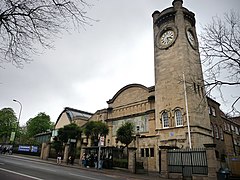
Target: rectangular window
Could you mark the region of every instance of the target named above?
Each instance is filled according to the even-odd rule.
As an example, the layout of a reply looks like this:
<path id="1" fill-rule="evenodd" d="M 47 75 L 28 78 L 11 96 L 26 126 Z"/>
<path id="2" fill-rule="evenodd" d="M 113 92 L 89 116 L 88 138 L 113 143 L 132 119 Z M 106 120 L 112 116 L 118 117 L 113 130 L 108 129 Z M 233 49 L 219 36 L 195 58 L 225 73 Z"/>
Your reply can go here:
<path id="1" fill-rule="evenodd" d="M 214 107 L 211 107 L 212 115 L 215 116 L 216 116 L 216 112 Z"/>
<path id="2" fill-rule="evenodd" d="M 234 139 L 234 145 L 237 145 L 237 141 L 238 140 Z"/>
<path id="3" fill-rule="evenodd" d="M 224 121 L 224 130 L 227 131 L 227 125 Z"/>
<path id="4" fill-rule="evenodd" d="M 150 148 L 150 157 L 154 157 L 154 148 Z"/>
<path id="5" fill-rule="evenodd" d="M 200 85 L 197 85 L 198 94 L 201 96 L 200 87 Z"/>
<path id="6" fill-rule="evenodd" d="M 235 129 L 233 125 L 232 126 L 231 124 L 231 129 L 234 133 Z"/>
<path id="7" fill-rule="evenodd" d="M 239 134 L 239 132 L 238 127 L 235 127 L 235 132 L 238 136 Z"/>
<path id="8" fill-rule="evenodd" d="M 214 136 L 214 129 L 212 123 L 211 125 L 211 131 L 212 129 L 211 134 L 213 138 Z"/>
<path id="9" fill-rule="evenodd" d="M 231 132 L 230 126 L 231 125 L 227 124 L 228 131 Z"/>
<path id="10" fill-rule="evenodd" d="M 222 127 L 220 127 L 220 136 L 221 140 L 224 140 L 223 131 Z"/>
<path id="11" fill-rule="evenodd" d="M 196 87 L 196 83 L 193 83 L 194 88 L 194 92 L 197 93 Z"/>
<path id="12" fill-rule="evenodd" d="M 141 157 L 144 157 L 144 150 L 145 149 L 141 148 Z"/>
<path id="13" fill-rule="evenodd" d="M 217 125 L 214 125 L 214 130 L 216 139 L 217 138 L 219 138 L 219 134 Z"/>
<path id="14" fill-rule="evenodd" d="M 210 116 L 211 114 L 211 107 L 209 105 L 208 110 Z"/>
<path id="15" fill-rule="evenodd" d="M 149 157 L 149 149 L 147 148 L 145 149 L 146 153 L 146 157 Z"/>

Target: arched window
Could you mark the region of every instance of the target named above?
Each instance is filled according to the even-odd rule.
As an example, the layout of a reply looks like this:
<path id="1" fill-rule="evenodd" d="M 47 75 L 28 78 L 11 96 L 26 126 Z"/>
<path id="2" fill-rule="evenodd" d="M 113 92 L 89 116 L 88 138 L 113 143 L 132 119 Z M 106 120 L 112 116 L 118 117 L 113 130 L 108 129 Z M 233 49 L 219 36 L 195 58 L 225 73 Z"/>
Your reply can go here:
<path id="1" fill-rule="evenodd" d="M 177 128 L 178 126 L 182 126 L 183 125 L 182 114 L 180 110 L 176 110 L 175 113 L 175 120 Z"/>
<path id="2" fill-rule="evenodd" d="M 162 118 L 163 128 L 168 128 L 169 126 L 168 113 L 167 112 L 163 112 L 162 114 Z"/>
<path id="3" fill-rule="evenodd" d="M 214 125 L 214 130 L 216 139 L 217 138 L 219 138 L 219 133 L 217 125 Z"/>

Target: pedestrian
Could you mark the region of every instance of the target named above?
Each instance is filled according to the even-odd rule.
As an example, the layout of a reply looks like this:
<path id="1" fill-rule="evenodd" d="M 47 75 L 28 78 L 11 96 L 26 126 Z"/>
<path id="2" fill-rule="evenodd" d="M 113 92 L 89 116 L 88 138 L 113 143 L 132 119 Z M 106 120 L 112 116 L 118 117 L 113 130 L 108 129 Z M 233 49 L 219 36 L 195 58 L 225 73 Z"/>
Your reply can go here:
<path id="1" fill-rule="evenodd" d="M 58 152 L 57 157 L 57 164 L 60 165 L 61 163 L 61 161 L 62 157 L 60 152 Z"/>
<path id="2" fill-rule="evenodd" d="M 71 164 L 72 156 L 70 154 L 67 160 L 67 166 L 70 161 Z"/>
<path id="3" fill-rule="evenodd" d="M 81 158 L 82 162 L 82 164 L 85 168 L 87 166 L 86 159 L 86 154 L 84 152 Z"/>
<path id="4" fill-rule="evenodd" d="M 7 149 L 4 145 L 3 151 L 2 149 L 2 154 L 5 154 L 7 150 Z"/>
<path id="5" fill-rule="evenodd" d="M 94 165 L 97 170 L 98 167 L 98 155 L 96 153 L 94 156 Z"/>
<path id="6" fill-rule="evenodd" d="M 9 155 L 12 155 L 13 149 L 12 145 L 9 149 Z"/>
<path id="7" fill-rule="evenodd" d="M 103 164 L 103 160 L 104 158 L 102 154 L 100 155 L 100 159 L 98 163 L 98 169 L 102 169 Z"/>
<path id="8" fill-rule="evenodd" d="M 85 167 L 89 168 L 90 163 L 91 159 L 91 158 L 90 154 L 87 154 L 86 157 L 86 166 Z"/>
<path id="9" fill-rule="evenodd" d="M 71 156 L 70 162 L 72 166 L 73 165 L 74 165 L 75 156 Z"/>

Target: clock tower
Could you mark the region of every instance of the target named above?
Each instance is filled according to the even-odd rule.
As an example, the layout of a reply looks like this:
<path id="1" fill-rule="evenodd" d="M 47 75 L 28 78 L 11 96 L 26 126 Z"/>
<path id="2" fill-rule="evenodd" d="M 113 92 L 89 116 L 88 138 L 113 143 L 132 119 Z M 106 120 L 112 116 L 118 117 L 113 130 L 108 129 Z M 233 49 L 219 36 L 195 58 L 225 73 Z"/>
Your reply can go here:
<path id="1" fill-rule="evenodd" d="M 206 98 L 202 71 L 200 59 L 198 43 L 195 26 L 195 14 L 182 6 L 183 2 L 182 0 L 174 0 L 172 4 L 173 6 L 162 11 L 163 12 L 155 11 L 153 14 L 154 44 L 155 87 L 155 110 L 156 132 L 159 136 L 158 146 L 175 146 L 180 148 L 195 147 L 203 147 L 203 144 L 212 143 L 210 124 L 207 102 Z"/>

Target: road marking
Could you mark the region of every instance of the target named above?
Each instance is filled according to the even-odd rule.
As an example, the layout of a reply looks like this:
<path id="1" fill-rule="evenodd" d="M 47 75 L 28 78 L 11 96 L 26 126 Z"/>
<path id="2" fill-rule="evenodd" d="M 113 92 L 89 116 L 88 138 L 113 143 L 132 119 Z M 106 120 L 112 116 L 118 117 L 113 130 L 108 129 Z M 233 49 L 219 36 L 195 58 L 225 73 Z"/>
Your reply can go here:
<path id="1" fill-rule="evenodd" d="M 9 170 L 1 168 L 0 169 L 0 170 L 4 171 L 15 174 L 26 177 L 37 180 L 44 180 L 33 176 L 32 176 L 20 173 Z"/>
<path id="2" fill-rule="evenodd" d="M 77 174 L 69 173 L 67 174 L 77 176 L 81 177 L 94 180 L 100 180 L 100 179 L 86 176 L 81 175 Z"/>

